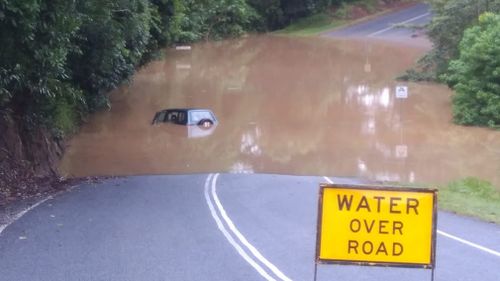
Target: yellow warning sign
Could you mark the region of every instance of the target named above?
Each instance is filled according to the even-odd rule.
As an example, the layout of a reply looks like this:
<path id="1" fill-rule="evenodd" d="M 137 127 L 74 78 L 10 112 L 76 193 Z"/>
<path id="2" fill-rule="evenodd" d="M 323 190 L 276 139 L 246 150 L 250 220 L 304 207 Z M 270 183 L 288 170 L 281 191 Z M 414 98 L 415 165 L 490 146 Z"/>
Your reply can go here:
<path id="1" fill-rule="evenodd" d="M 376 265 L 387 265 L 430 268 L 434 268 L 436 220 L 436 190 L 411 188 L 366 186 L 330 185 L 321 185 L 319 208 L 317 247 L 317 261 L 323 263 L 338 263 Z"/>

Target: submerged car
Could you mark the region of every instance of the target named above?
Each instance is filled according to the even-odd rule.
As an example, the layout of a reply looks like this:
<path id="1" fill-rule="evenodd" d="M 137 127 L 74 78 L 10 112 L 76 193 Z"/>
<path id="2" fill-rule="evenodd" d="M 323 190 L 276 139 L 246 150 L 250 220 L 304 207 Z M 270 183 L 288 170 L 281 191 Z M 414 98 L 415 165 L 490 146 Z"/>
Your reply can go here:
<path id="1" fill-rule="evenodd" d="M 167 109 L 157 112 L 154 117 L 152 123 L 153 125 L 163 123 L 171 123 L 179 125 L 183 125 L 187 126 L 187 138 L 195 138 L 204 137 L 210 135 L 214 130 L 218 123 L 218 122 L 213 112 L 207 109 L 191 108 L 185 108 L 183 109 Z"/>
<path id="2" fill-rule="evenodd" d="M 213 125 L 217 124 L 217 120 L 213 112 L 207 109 L 198 109 L 195 108 L 191 109 L 167 109 L 160 111 L 156 113 L 152 123 L 155 124 L 165 122 L 172 123 L 180 125 L 195 125 L 204 127 L 208 128 Z"/>

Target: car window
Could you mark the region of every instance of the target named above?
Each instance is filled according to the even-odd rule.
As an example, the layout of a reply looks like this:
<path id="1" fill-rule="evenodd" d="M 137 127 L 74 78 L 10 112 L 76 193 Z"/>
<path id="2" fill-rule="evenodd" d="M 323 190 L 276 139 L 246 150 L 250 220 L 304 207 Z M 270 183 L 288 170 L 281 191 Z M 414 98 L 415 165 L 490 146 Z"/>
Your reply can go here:
<path id="1" fill-rule="evenodd" d="M 185 124 L 186 122 L 186 113 L 184 112 L 179 112 L 178 117 L 178 123 L 181 124 Z"/>
<path id="2" fill-rule="evenodd" d="M 166 120 L 165 121 L 173 122 L 177 122 L 179 112 L 173 111 L 175 112 L 169 112 Z"/>
<path id="3" fill-rule="evenodd" d="M 207 111 L 191 111 L 190 114 L 191 123 L 193 124 L 197 124 L 200 121 L 204 119 L 208 119 L 213 121 L 213 118 L 211 113 Z"/>
<path id="4" fill-rule="evenodd" d="M 166 113 L 167 112 L 163 111 L 159 113 L 158 113 L 157 117 L 155 119 L 156 122 L 163 122 L 165 121 Z"/>

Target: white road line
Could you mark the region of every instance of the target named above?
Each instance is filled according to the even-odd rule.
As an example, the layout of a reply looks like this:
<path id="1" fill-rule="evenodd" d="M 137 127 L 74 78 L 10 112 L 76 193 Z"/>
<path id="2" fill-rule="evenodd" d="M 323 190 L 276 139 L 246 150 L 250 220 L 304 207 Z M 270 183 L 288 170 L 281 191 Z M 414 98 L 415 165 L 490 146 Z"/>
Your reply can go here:
<path id="1" fill-rule="evenodd" d="M 408 23 L 419 19 L 426 16 L 430 15 L 429 11 L 428 13 L 423 14 L 410 19 L 393 25 L 389 27 L 375 32 L 368 35 L 368 37 L 373 37 L 380 34 L 393 29 L 397 26 L 395 25 L 400 25 Z"/>
<path id="2" fill-rule="evenodd" d="M 455 240 L 459 242 L 475 248 L 493 255 L 500 257 L 500 252 L 498 252 L 480 245 L 474 243 L 460 238 L 442 231 L 441 230 L 437 230 L 437 233 L 448 238 Z"/>
<path id="3" fill-rule="evenodd" d="M 48 200 L 54 198 L 51 196 L 49 196 L 36 203 L 25 209 L 14 216 L 12 218 L 7 224 L 1 225 L 0 226 L 0 236 L 4 230 L 10 225 L 14 222 L 18 220 L 28 212 L 32 210 Z"/>
<path id="4" fill-rule="evenodd" d="M 334 183 L 331 179 L 325 176 L 323 177 L 328 183 L 333 184 Z"/>
<path id="5" fill-rule="evenodd" d="M 0 225 L 0 236 L 1 234 L 8 225 L 9 224 L 2 224 L 4 225 Z"/>
<path id="6" fill-rule="evenodd" d="M 206 201 L 210 210 L 211 214 L 215 221 L 219 229 L 223 234 L 229 242 L 246 261 L 264 278 L 269 281 L 277 281 L 272 277 L 258 264 L 251 258 L 233 238 L 226 229 L 218 215 L 212 202 L 209 195 L 209 190 L 210 182 L 213 177 L 213 174 L 210 174 L 206 179 L 204 192 Z M 213 178 L 215 178 L 219 175 L 217 175 Z"/>
<path id="7" fill-rule="evenodd" d="M 438 229 L 437 228 L 437 233 L 441 235 L 459 242 L 472 247 L 480 250 L 493 255 L 500 257 L 500 252 L 499 252 L 474 243 L 458 237 L 447 233 Z M 331 185 L 334 182 L 329 178 L 325 176 L 324 179 L 328 181 Z"/>
<path id="8" fill-rule="evenodd" d="M 219 175 L 220 174 L 216 174 L 212 182 L 212 195 L 222 217 L 225 221 L 229 227 L 229 228 L 236 236 L 240 241 L 254 256 L 256 258 L 268 268 L 277 276 L 282 280 L 290 281 L 292 280 L 283 273 L 273 264 L 268 260 L 250 243 L 248 241 L 236 227 L 232 220 L 230 219 L 220 201 L 216 192 L 216 182 Z"/>

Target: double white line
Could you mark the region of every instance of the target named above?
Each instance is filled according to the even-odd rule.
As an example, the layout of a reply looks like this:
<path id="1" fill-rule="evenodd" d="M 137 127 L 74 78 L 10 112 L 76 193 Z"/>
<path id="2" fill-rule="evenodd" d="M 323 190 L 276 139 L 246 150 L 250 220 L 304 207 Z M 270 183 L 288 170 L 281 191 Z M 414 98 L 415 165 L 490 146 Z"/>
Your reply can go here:
<path id="1" fill-rule="evenodd" d="M 236 227 L 227 214 L 216 193 L 216 185 L 219 174 L 210 174 L 206 179 L 204 192 L 206 201 L 212 216 L 216 223 L 218 228 L 223 234 L 228 241 L 245 260 L 248 263 L 263 277 L 267 280 L 272 281 L 282 280 L 287 281 L 291 281 L 291 279 L 282 272 L 273 264 L 268 260 L 251 244 L 247 240 Z"/>
<path id="2" fill-rule="evenodd" d="M 218 228 L 229 242 L 236 250 L 241 257 L 249 264 L 264 278 L 269 281 L 279 281 L 277 280 L 292 281 L 282 272 L 259 252 L 243 235 L 237 228 L 226 212 L 216 192 L 217 182 L 219 174 L 211 174 L 206 178 L 204 193 L 207 204 Z M 493 255 L 500 257 L 500 253 L 491 249 L 479 245 L 452 235 L 438 229 L 438 234 Z M 333 182 L 329 177 L 323 177 L 331 185 Z"/>

